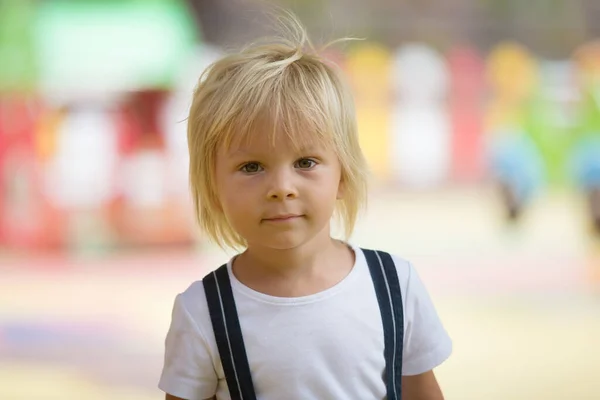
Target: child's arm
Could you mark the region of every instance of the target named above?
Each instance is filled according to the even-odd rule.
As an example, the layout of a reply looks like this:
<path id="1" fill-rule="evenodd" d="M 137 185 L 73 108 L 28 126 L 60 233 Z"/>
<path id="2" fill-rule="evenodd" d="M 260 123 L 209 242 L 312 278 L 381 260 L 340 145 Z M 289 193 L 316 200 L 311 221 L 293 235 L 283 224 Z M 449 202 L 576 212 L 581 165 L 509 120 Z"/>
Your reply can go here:
<path id="1" fill-rule="evenodd" d="M 206 307 L 202 308 L 203 295 L 201 283 L 193 284 L 185 292 L 177 296 L 174 303 L 170 327 L 165 342 L 165 359 L 161 376 L 158 387 L 165 393 L 169 393 L 170 399 L 176 400 L 209 399 L 216 395 L 218 384 L 218 377 L 213 362 L 210 347 L 201 329 L 202 325 L 211 324 Z"/>
<path id="2" fill-rule="evenodd" d="M 405 329 L 402 374 L 402 383 L 403 393 L 408 400 L 443 400 L 443 395 L 434 374 L 433 370 L 449 357 L 452 351 L 452 343 L 439 318 L 436 310 L 427 291 L 416 270 L 410 265 L 408 283 L 405 294 Z"/>
<path id="3" fill-rule="evenodd" d="M 410 376 L 402 376 L 402 389 L 403 399 L 408 400 L 444 400 L 444 398 L 439 385 L 435 377 L 433 370 L 431 370 L 421 374 Z"/>

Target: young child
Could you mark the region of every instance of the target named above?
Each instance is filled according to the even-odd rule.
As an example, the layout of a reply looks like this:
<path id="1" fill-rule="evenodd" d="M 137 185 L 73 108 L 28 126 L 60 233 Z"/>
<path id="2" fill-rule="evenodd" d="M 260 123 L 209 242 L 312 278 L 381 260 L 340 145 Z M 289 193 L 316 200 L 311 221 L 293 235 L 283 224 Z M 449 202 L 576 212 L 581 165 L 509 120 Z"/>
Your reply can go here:
<path id="1" fill-rule="evenodd" d="M 203 74 L 195 91 L 188 121 L 191 187 L 199 222 L 209 236 L 221 246 L 245 249 L 226 264 L 176 297 L 166 344 L 165 363 L 159 385 L 169 399 L 259 399 L 263 400 L 358 399 L 413 399 L 436 400 L 444 398 L 432 371 L 451 354 L 452 344 L 417 273 L 407 260 L 381 252 L 365 250 L 330 237 L 330 222 L 334 213 L 344 222 L 347 236 L 351 234 L 358 212 L 366 200 L 367 167 L 358 142 L 352 97 L 336 68 L 315 54 L 302 26 L 292 17 L 287 19 L 287 36 L 272 43 L 254 45 L 217 61 Z"/>

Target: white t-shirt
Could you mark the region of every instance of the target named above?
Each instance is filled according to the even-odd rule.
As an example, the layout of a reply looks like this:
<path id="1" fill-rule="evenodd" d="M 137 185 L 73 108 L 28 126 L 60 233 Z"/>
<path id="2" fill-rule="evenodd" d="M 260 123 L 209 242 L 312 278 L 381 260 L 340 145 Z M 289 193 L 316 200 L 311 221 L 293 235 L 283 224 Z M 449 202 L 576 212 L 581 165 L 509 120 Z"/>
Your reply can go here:
<path id="1" fill-rule="evenodd" d="M 227 264 L 256 395 L 259 400 L 382 399 L 386 398 L 386 387 L 383 377 L 385 367 L 383 326 L 375 292 L 364 253 L 354 246 L 355 264 L 349 275 L 336 285 L 317 294 L 294 298 L 273 297 L 253 290 L 239 282 L 231 271 L 231 261 Z M 176 297 L 172 315 L 172 322 L 166 338 L 165 362 L 159 385 L 160 389 L 172 395 L 191 400 L 205 399 L 216 395 L 218 400 L 230 398 L 209 315 L 202 282 L 198 281 Z M 403 301 L 405 330 L 404 334 L 403 375 L 415 375 L 431 370 L 448 358 L 452 350 L 452 342 L 442 325 L 426 290 L 413 267 L 406 260 L 393 256 L 399 278 Z"/>

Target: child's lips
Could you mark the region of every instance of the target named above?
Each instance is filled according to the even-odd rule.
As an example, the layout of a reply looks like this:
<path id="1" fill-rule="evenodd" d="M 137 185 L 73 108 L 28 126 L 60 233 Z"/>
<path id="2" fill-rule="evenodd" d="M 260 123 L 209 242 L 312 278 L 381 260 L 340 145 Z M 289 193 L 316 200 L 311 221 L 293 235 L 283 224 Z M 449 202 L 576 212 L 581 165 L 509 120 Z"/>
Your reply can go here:
<path id="1" fill-rule="evenodd" d="M 300 218 L 304 215 L 296 214 L 284 214 L 282 215 L 278 215 L 270 217 L 263 219 L 264 221 L 271 222 L 287 222 L 295 220 Z"/>

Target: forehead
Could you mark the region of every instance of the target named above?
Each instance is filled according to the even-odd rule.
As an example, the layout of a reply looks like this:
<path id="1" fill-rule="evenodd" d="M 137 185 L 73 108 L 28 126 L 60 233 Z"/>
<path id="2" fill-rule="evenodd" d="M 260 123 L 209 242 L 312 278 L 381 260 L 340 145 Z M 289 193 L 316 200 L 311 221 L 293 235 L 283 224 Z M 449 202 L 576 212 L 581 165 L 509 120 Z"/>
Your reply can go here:
<path id="1" fill-rule="evenodd" d="M 228 153 L 246 152 L 261 153 L 286 152 L 300 152 L 311 149 L 333 150 L 333 140 L 322 130 L 316 129 L 307 124 L 297 121 L 293 122 L 287 121 L 274 122 L 271 118 L 261 117 L 252 122 L 246 129 L 239 128 L 231 133 L 229 138 L 223 142 L 223 148 Z"/>

